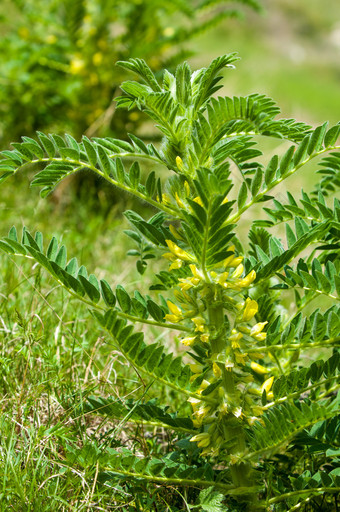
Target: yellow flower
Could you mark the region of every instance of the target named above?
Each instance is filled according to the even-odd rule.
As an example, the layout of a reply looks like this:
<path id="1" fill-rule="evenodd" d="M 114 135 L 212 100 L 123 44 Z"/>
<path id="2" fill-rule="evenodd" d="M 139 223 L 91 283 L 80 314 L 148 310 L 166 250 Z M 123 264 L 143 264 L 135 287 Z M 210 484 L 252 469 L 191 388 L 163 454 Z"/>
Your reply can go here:
<path id="1" fill-rule="evenodd" d="M 266 338 L 266 333 L 261 332 L 261 333 L 258 334 L 254 336 L 255 339 L 259 341 L 264 341 Z"/>
<path id="2" fill-rule="evenodd" d="M 253 406 L 252 409 L 253 414 L 256 416 L 261 416 L 263 413 L 263 408 L 259 406 Z"/>
<path id="3" fill-rule="evenodd" d="M 266 391 L 267 396 L 272 387 L 274 379 L 274 376 L 273 376 L 269 378 L 262 384 L 261 389 L 262 393 L 264 391 Z"/>
<path id="4" fill-rule="evenodd" d="M 268 369 L 257 363 L 253 361 L 252 361 L 250 365 L 252 370 L 256 373 L 262 375 L 264 375 L 268 373 Z"/>
<path id="5" fill-rule="evenodd" d="M 167 304 L 167 305 L 170 311 L 175 315 L 182 317 L 182 310 L 176 305 L 170 301 L 168 299 Z"/>
<path id="6" fill-rule="evenodd" d="M 203 203 L 200 197 L 198 196 L 194 198 L 193 201 L 200 205 L 200 206 L 204 207 Z"/>
<path id="7" fill-rule="evenodd" d="M 70 65 L 70 72 L 73 74 L 78 74 L 84 69 L 85 65 L 85 61 L 80 58 L 75 58 L 71 60 Z"/>
<path id="8" fill-rule="evenodd" d="M 177 323 L 182 319 L 176 315 L 172 314 L 166 314 L 164 317 L 164 319 L 172 323 Z"/>
<path id="9" fill-rule="evenodd" d="M 248 322 L 249 321 L 255 316 L 258 311 L 258 305 L 256 301 L 251 299 L 248 297 L 246 300 L 245 304 L 245 308 L 243 314 L 242 321 Z"/>
<path id="10" fill-rule="evenodd" d="M 218 378 L 220 378 L 222 373 L 221 370 L 221 369 L 217 363 L 215 361 L 213 364 L 213 371 L 214 375 Z"/>
<path id="11" fill-rule="evenodd" d="M 188 400 L 188 401 L 191 405 L 194 411 L 198 410 L 198 408 L 202 403 L 202 401 L 198 399 L 191 397 Z"/>
<path id="12" fill-rule="evenodd" d="M 259 420 L 259 418 L 255 416 L 252 416 L 247 418 L 247 423 L 248 421 L 249 426 L 253 426 L 257 420 L 258 422 Z"/>
<path id="13" fill-rule="evenodd" d="M 101 63 L 103 59 L 103 54 L 101 52 L 97 52 L 93 55 L 92 59 L 93 63 L 95 66 L 99 66 Z"/>
<path id="14" fill-rule="evenodd" d="M 258 335 L 262 331 L 264 327 L 268 322 L 267 321 L 265 322 L 260 322 L 256 324 L 252 327 L 250 332 L 250 336 L 254 336 Z"/>
<path id="15" fill-rule="evenodd" d="M 206 433 L 201 433 L 194 436 L 190 439 L 190 442 L 197 442 L 198 447 L 205 447 L 209 446 L 210 442 L 210 434 Z"/>
<path id="16" fill-rule="evenodd" d="M 191 288 L 195 285 L 190 281 L 186 279 L 182 278 L 180 278 L 179 281 L 179 286 L 183 292 Z"/>
<path id="17" fill-rule="evenodd" d="M 195 330 L 203 333 L 204 332 L 204 328 L 205 320 L 201 317 L 195 317 L 191 319 L 194 324 L 195 324 L 196 328 Z"/>
<path id="18" fill-rule="evenodd" d="M 208 405 L 203 405 L 205 406 L 201 406 L 195 413 L 195 416 L 197 416 L 197 418 L 201 420 L 209 414 L 211 410 L 211 407 Z"/>
<path id="19" fill-rule="evenodd" d="M 184 172 L 184 166 L 183 161 L 180 156 L 177 156 L 176 159 L 176 164 L 178 169 L 182 172 Z"/>
<path id="20" fill-rule="evenodd" d="M 240 340 L 243 336 L 243 334 L 237 331 L 235 330 L 237 329 L 232 329 L 231 334 L 229 337 L 229 340 L 236 342 Z"/>
<path id="21" fill-rule="evenodd" d="M 249 274 L 237 283 L 241 288 L 248 287 L 256 278 L 256 273 L 253 269 Z"/>
<path id="22" fill-rule="evenodd" d="M 188 346 L 192 346 L 194 343 L 196 339 L 196 337 L 187 337 L 180 340 L 180 341 L 183 345 Z"/>
<path id="23" fill-rule="evenodd" d="M 245 360 L 247 359 L 248 355 L 247 353 L 235 352 L 235 358 L 237 363 L 243 365 L 245 365 Z"/>
<path id="24" fill-rule="evenodd" d="M 234 272 L 232 273 L 231 277 L 234 278 L 239 278 L 242 274 L 244 270 L 244 268 L 243 264 L 239 264 L 236 268 Z"/>
<path id="25" fill-rule="evenodd" d="M 194 264 L 190 264 L 189 267 L 194 277 L 195 278 L 199 280 L 199 281 L 204 280 L 204 276 L 202 272 L 198 270 L 196 266 Z M 197 282 L 196 284 L 198 284 Z"/>
<path id="26" fill-rule="evenodd" d="M 207 333 L 202 334 L 200 336 L 200 340 L 205 343 L 208 343 L 209 341 L 210 335 Z"/>
<path id="27" fill-rule="evenodd" d="M 188 253 L 182 249 L 171 240 L 166 240 L 166 242 L 168 246 L 170 251 L 178 258 L 184 261 L 189 261 L 193 262 L 194 258 Z"/>
<path id="28" fill-rule="evenodd" d="M 225 368 L 229 371 L 231 371 L 234 366 L 234 364 L 231 360 L 227 359 L 225 363 Z"/>
<path id="29" fill-rule="evenodd" d="M 228 286 L 227 279 L 229 275 L 229 272 L 223 272 L 219 277 L 217 281 L 218 283 L 219 284 L 225 288 L 229 287 Z"/>
<path id="30" fill-rule="evenodd" d="M 234 257 L 230 262 L 228 266 L 230 267 L 234 267 L 235 268 L 240 264 L 242 263 L 243 259 L 243 257 L 241 256 L 237 256 L 239 257 Z"/>
<path id="31" fill-rule="evenodd" d="M 165 193 L 163 193 L 161 197 L 161 201 L 158 195 L 157 196 L 157 200 L 158 202 L 162 202 L 166 205 L 170 205 L 171 204 L 171 200 L 169 196 Z"/>
<path id="32" fill-rule="evenodd" d="M 183 240 L 183 238 L 179 233 L 177 229 L 171 224 L 169 225 L 169 229 L 171 233 L 176 239 Z"/>
<path id="33" fill-rule="evenodd" d="M 242 417 L 243 414 L 242 409 L 241 407 L 235 407 L 232 411 L 233 415 L 237 418 Z"/>
<path id="34" fill-rule="evenodd" d="M 178 259 L 177 259 L 170 265 L 169 270 L 177 269 L 181 268 L 183 264 L 182 260 Z"/>
<path id="35" fill-rule="evenodd" d="M 185 206 L 181 199 L 179 197 L 177 191 L 175 194 L 175 198 L 178 206 L 181 208 L 185 208 Z"/>

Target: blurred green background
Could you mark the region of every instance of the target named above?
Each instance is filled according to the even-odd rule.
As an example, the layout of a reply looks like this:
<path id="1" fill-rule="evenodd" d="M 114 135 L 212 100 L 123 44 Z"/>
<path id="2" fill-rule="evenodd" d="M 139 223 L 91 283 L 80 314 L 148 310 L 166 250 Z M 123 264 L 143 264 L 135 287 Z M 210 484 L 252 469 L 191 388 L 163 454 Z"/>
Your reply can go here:
<path id="1" fill-rule="evenodd" d="M 191 59 L 195 66 L 209 61 L 210 57 L 229 51 L 237 51 L 241 57 L 235 72 L 226 73 L 224 92 L 229 95 L 244 95 L 254 92 L 264 93 L 274 98 L 280 106 L 284 117 L 292 117 L 315 124 L 329 120 L 332 124 L 340 120 L 340 4 L 338 0 L 329 0 L 325 2 L 318 0 L 263 0 L 264 11 L 262 15 L 251 12 L 242 23 L 232 20 L 216 28 L 213 32 L 200 39 L 196 44 L 197 54 L 195 58 Z"/>
<path id="2" fill-rule="evenodd" d="M 152 125 L 143 125 L 143 118 L 136 112 L 115 111 L 112 97 L 119 94 L 119 83 L 130 76 L 114 64 L 116 60 L 130 57 L 143 57 L 156 72 L 165 66 L 172 67 L 186 56 L 194 69 L 206 65 L 215 57 L 224 53 L 237 51 L 241 59 L 234 70 L 225 70 L 223 95 L 243 95 L 258 92 L 272 96 L 281 107 L 283 117 L 293 117 L 315 125 L 327 120 L 335 124 L 340 118 L 340 5 L 338 0 L 329 0 L 326 5 L 319 0 L 261 0 L 262 12 L 252 0 L 233 2 L 189 1 L 134 0 L 129 2 L 110 0 L 48 0 L 3 0 L 0 4 L 1 53 L 0 70 L 0 144 L 3 149 L 22 135 L 34 136 L 34 130 L 68 132 L 78 139 L 82 134 L 125 137 L 127 131 L 154 136 Z M 113 227 L 122 220 L 118 212 L 128 206 L 129 196 L 123 206 L 114 193 L 103 192 L 105 184 L 96 185 L 88 174 L 79 175 L 77 187 L 61 186 L 49 200 L 40 200 L 38 189 L 28 190 L 29 170 L 4 183 L 0 191 L 1 233 L 5 232 L 14 223 L 26 224 L 30 229 L 38 229 L 45 233 L 61 233 L 71 247 L 82 247 L 89 260 L 101 261 L 93 247 L 89 248 L 86 240 L 88 236 L 98 241 L 98 252 L 109 246 Z"/>

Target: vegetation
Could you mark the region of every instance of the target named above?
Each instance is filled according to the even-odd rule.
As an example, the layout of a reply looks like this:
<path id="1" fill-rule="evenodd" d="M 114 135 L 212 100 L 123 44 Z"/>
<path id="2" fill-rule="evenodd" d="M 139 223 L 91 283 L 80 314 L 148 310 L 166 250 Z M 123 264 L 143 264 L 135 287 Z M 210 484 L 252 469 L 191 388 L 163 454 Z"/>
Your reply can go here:
<path id="1" fill-rule="evenodd" d="M 136 262 L 138 288 L 123 275 L 117 286 L 100 271 L 96 277 L 73 257 L 68 260 L 65 246 L 53 236 L 46 245 L 39 230 L 34 234 L 25 228 L 20 236 L 14 226 L 0 242 L 0 246 L 10 259 L 23 258 L 34 263 L 32 313 L 28 322 L 17 311 L 17 326 L 3 322 L 7 349 L 3 355 L 3 386 L 10 394 L 13 360 L 24 381 L 16 406 L 12 401 L 3 418 L 3 432 L 13 431 L 3 449 L 3 506 L 44 510 L 61 510 L 110 509 L 235 511 L 336 510 L 340 486 L 339 451 L 339 297 L 340 293 L 339 226 L 340 204 L 334 196 L 339 187 L 340 149 L 338 143 L 340 124 L 330 127 L 326 123 L 314 129 L 304 123 L 278 118 L 279 108 L 271 99 L 257 93 L 246 97 L 216 97 L 222 68 L 234 66 L 235 53 L 215 59 L 208 67 L 192 73 L 187 63 L 178 66 L 175 74 L 165 71 L 160 82 L 141 58 L 120 62 L 121 68 L 137 73 L 143 82 L 125 81 L 116 106 L 144 112 L 155 122 L 163 137 L 161 145 L 146 144 L 133 134 L 129 140 L 83 137 L 80 143 L 70 136 L 38 134 L 37 140 L 27 137 L 2 154 L 0 183 L 30 163 L 38 169 L 31 186 L 40 186 L 45 197 L 66 177 L 82 170 L 90 170 L 117 187 L 149 205 L 149 210 L 124 212 L 131 227 L 124 232 L 134 246 L 127 252 Z M 321 179 L 306 192 L 275 195 L 282 182 L 306 170 L 316 169 Z M 50 368 L 39 403 L 35 399 L 34 381 L 28 391 L 24 386 L 32 364 L 33 353 L 37 364 L 49 360 Z M 54 339 L 44 340 L 40 310 L 50 308 L 57 319 Z M 289 145 L 282 156 L 268 154 L 267 138 L 281 138 Z M 5 320 L 17 283 L 8 269 L 6 301 L 2 307 Z M 60 394 L 52 404 L 49 391 L 56 381 Z M 41 324 L 41 339 L 31 337 L 31 327 Z M 84 376 L 79 386 L 74 368 L 83 366 Z M 52 280 L 41 284 L 40 268 L 45 269 Z M 72 305 L 69 320 L 64 319 L 69 301 Z M 22 406 L 25 393 L 33 398 Z M 46 322 L 54 322 L 44 311 Z M 88 247 L 97 241 L 84 240 Z"/>
<path id="2" fill-rule="evenodd" d="M 66 0 L 8 0 L 3 3 L 0 13 L 3 17 L 1 27 L 5 34 L 0 43 L 2 57 L 0 71 L 0 136 L 3 145 L 17 139 L 24 133 L 30 136 L 40 129 L 60 133 L 69 131 L 77 138 L 87 131 L 88 135 L 120 134 L 128 129 L 134 131 L 141 120 L 137 113 L 117 115 L 112 123 L 114 111 L 112 100 L 117 94 L 121 82 L 125 77 L 123 70 L 113 65 L 117 60 L 138 56 L 147 60 L 156 72 L 167 66 L 174 66 L 193 52 L 187 45 L 196 36 L 210 30 L 228 17 L 240 16 L 246 6 L 259 10 L 259 5 L 256 0 L 215 1 L 205 0 L 179 0 L 168 2 L 157 0 L 133 0 L 126 2 L 107 0 L 77 0 L 70 2 Z"/>

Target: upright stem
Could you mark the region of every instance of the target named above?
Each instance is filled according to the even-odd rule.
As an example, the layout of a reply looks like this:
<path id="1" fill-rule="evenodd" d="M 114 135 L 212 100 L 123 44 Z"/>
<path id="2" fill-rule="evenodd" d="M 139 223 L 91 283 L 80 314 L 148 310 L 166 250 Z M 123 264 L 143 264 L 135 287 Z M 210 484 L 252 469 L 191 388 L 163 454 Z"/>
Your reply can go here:
<path id="1" fill-rule="evenodd" d="M 212 353 L 214 355 L 219 354 L 228 348 L 228 342 L 226 334 L 224 312 L 223 305 L 218 302 L 208 307 L 209 325 L 212 337 L 211 341 Z M 230 412 L 226 417 L 223 426 L 224 436 L 226 441 L 233 440 L 232 447 L 229 453 L 236 456 L 244 452 L 246 448 L 244 428 L 237 422 L 235 416 Z M 253 484 L 251 477 L 251 463 L 234 463 L 230 468 L 233 482 L 236 487 L 251 487 Z M 241 406 L 241 404 L 237 404 L 237 390 L 235 386 L 234 373 L 223 366 L 222 370 L 222 384 L 228 399 L 234 404 Z"/>

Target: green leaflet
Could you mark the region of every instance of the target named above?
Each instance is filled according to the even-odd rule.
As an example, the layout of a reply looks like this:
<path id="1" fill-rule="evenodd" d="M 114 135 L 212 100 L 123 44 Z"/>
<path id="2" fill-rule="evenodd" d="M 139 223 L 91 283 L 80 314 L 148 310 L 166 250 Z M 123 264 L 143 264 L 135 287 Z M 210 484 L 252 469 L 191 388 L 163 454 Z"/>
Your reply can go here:
<path id="1" fill-rule="evenodd" d="M 113 310 L 109 310 L 103 315 L 94 310 L 93 313 L 95 317 L 103 327 L 112 334 L 122 352 L 133 365 L 153 379 L 158 380 L 183 393 L 190 394 L 189 389 L 189 379 L 191 374 L 189 366 L 184 366 L 180 357 L 175 358 L 170 354 L 165 355 L 163 347 L 157 344 L 147 345 L 144 342 L 144 334 L 140 332 L 133 333 L 133 327 L 128 325 L 126 321 L 122 320 L 117 317 L 117 312 Z"/>
<path id="2" fill-rule="evenodd" d="M 161 424 L 167 427 L 172 427 L 175 429 L 193 431 L 194 429 L 191 418 L 179 417 L 175 414 L 170 414 L 166 409 L 161 407 L 154 401 L 143 403 L 135 402 L 131 399 L 124 402 L 114 397 L 102 398 L 104 397 L 89 396 L 84 406 L 84 412 L 92 412 L 96 414 L 103 415 L 113 418 L 127 418 L 134 421 L 143 420 L 146 422 L 153 422 Z"/>
<path id="3" fill-rule="evenodd" d="M 310 381 L 313 384 L 321 380 L 321 385 L 323 379 L 332 379 L 336 380 L 339 379 L 340 363 L 340 358 L 339 353 L 335 353 L 327 360 L 325 362 L 321 360 L 313 363 L 309 368 L 302 368 L 299 370 L 294 370 L 287 375 L 283 375 L 274 381 L 273 387 L 274 399 L 276 400 L 291 394 L 296 393 L 302 394 L 306 387 L 307 389 Z"/>
<path id="4" fill-rule="evenodd" d="M 297 405 L 290 403 L 286 403 L 274 406 L 266 413 L 261 418 L 263 423 L 256 422 L 249 434 L 249 441 L 253 451 L 246 455 L 247 459 L 255 457 L 259 454 L 263 455 L 266 453 L 270 454 L 278 450 L 279 446 L 291 441 L 298 432 L 315 424 L 319 421 L 333 416 L 339 408 L 337 403 L 330 403 L 320 404 L 316 402 L 312 403 L 301 402 Z"/>

